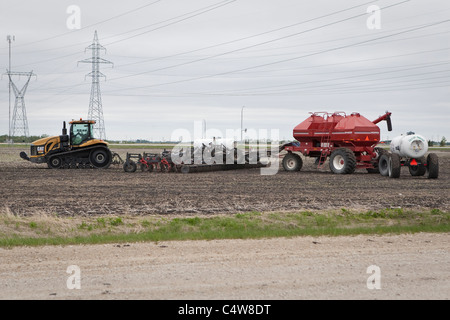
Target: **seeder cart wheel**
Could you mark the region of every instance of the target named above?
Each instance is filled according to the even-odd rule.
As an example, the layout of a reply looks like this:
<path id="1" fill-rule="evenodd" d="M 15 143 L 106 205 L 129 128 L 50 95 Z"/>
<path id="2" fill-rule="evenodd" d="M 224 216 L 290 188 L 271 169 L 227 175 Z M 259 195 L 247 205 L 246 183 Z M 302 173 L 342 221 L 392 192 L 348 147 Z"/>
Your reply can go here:
<path id="1" fill-rule="evenodd" d="M 389 167 L 389 177 L 392 178 L 398 178 L 400 177 L 401 169 L 401 164 L 400 157 L 398 154 L 392 153 L 389 158 L 389 164 L 388 169 Z"/>
<path id="2" fill-rule="evenodd" d="M 350 174 L 354 172 L 356 168 L 356 158 L 354 154 L 350 149 L 345 148 L 341 148 L 333 151 L 331 154 L 329 161 L 330 170 L 334 173 L 339 174 Z"/>
<path id="3" fill-rule="evenodd" d="M 303 163 L 303 161 L 299 155 L 292 153 L 288 153 L 283 159 L 282 164 L 285 171 L 293 172 L 294 171 L 300 171 L 302 167 Z"/>
<path id="4" fill-rule="evenodd" d="M 390 155 L 387 153 L 385 153 L 380 156 L 378 164 L 378 169 L 381 175 L 384 176 L 389 176 L 389 161 Z"/>
<path id="5" fill-rule="evenodd" d="M 432 153 L 430 153 L 427 158 L 427 162 L 428 176 L 429 179 L 437 179 L 439 174 L 439 164 L 438 157 L 436 154 Z"/>

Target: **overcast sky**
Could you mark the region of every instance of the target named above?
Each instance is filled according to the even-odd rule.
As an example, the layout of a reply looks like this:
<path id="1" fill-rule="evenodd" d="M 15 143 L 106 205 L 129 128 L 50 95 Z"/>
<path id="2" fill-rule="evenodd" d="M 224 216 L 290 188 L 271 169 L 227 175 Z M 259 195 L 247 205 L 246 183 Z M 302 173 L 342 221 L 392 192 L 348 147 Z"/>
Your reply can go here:
<path id="1" fill-rule="evenodd" d="M 126 1 L 86 0 L 2 0 L 0 4 L 0 29 L 4 40 L 0 44 L 0 66 L 4 74 L 8 66 L 8 49 L 7 34 L 16 36 L 12 46 L 12 71 L 33 72 L 38 76 L 31 80 L 25 98 L 30 135 L 60 135 L 62 121 L 87 117 L 90 97 L 91 78 L 84 76 L 91 71 L 91 65 L 77 62 L 91 57 L 91 52 L 84 49 L 91 44 L 96 30 L 101 44 L 107 49 L 101 57 L 114 63 L 100 67 L 107 80 L 102 79 L 101 90 L 107 139 L 170 139 L 175 129 L 194 130 L 194 121 L 205 121 L 208 129 L 216 128 L 225 135 L 226 129 L 240 130 L 242 109 L 245 129 L 279 129 L 281 139 L 292 139 L 292 129 L 315 111 L 329 111 L 358 112 L 372 121 L 387 110 L 392 112 L 393 132 L 388 132 L 385 123 L 380 123 L 382 138 L 386 139 L 410 131 L 423 134 L 429 139 L 440 140 L 443 135 L 450 139 L 450 2 L 446 0 L 375 1 L 355 0 L 319 0 L 313 1 L 291 0 L 130 0 Z M 8 79 L 4 75 L 0 84 L 0 134 L 8 134 Z M 381 8 L 379 19 L 367 10 L 372 4 Z M 79 22 L 68 8 L 73 5 L 80 9 Z M 14 78 L 19 87 L 24 82 L 23 78 Z"/>

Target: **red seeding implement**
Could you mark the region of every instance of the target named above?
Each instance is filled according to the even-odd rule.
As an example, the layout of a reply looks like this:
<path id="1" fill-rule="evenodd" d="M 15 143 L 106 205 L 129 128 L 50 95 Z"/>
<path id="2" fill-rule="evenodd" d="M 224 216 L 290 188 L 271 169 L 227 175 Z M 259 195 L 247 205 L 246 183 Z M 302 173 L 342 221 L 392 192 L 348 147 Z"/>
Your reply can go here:
<path id="1" fill-rule="evenodd" d="M 256 162 L 254 161 L 250 161 L 248 154 L 245 154 L 243 158 L 245 162 L 238 161 L 238 150 L 234 148 L 234 154 L 230 155 L 233 159 L 231 164 L 226 162 L 226 157 L 229 155 L 224 148 L 222 163 L 217 163 L 204 157 L 202 153 L 204 148 L 196 149 L 192 148 L 191 153 L 191 158 L 187 163 L 177 164 L 172 160 L 172 152 L 164 150 L 161 154 L 147 153 L 140 154 L 134 153 L 127 153 L 126 159 L 123 163 L 123 168 L 125 172 L 135 172 L 139 166 L 142 171 L 176 172 L 187 173 L 201 172 L 220 171 L 240 169 L 258 168 L 266 165 L 259 162 L 259 156 Z M 194 158 L 195 153 L 200 153 L 201 160 L 200 163 L 195 163 Z M 211 153 L 214 154 L 214 148 Z M 183 154 L 180 152 L 179 156 Z"/>
<path id="2" fill-rule="evenodd" d="M 391 152 L 377 146 L 380 142 L 380 130 L 377 124 L 382 121 L 387 121 L 388 132 L 392 130 L 391 113 L 387 112 L 372 122 L 358 113 L 347 115 L 343 112 L 328 113 L 324 112 L 315 112 L 307 119 L 294 128 L 293 135 L 297 141 L 280 146 L 280 151 L 287 151 L 282 162 L 283 168 L 287 171 L 298 171 L 302 169 L 303 161 L 299 154 L 316 158 L 316 163 L 319 169 L 324 166 L 325 162 L 329 157 L 329 166 L 331 171 L 338 174 L 351 174 L 358 168 L 365 168 L 370 173 L 377 173 L 394 178 L 399 178 L 401 166 L 408 166 L 412 175 L 416 176 L 423 175 L 428 171 L 428 178 L 438 178 L 438 162 L 436 154 L 430 154 L 426 160 L 423 157 L 428 149 L 425 139 L 418 135 L 409 135 L 404 139 L 400 139 L 403 145 L 396 145 L 396 138 L 391 146 Z"/>
<path id="3" fill-rule="evenodd" d="M 135 172 L 137 169 L 138 164 L 141 171 L 146 171 L 153 172 L 151 171 L 172 172 L 177 172 L 177 166 L 172 162 L 171 157 L 171 152 L 164 150 L 161 155 L 150 153 L 136 154 L 138 153 L 127 153 L 127 157 L 124 163 L 123 167 L 125 172 Z"/>

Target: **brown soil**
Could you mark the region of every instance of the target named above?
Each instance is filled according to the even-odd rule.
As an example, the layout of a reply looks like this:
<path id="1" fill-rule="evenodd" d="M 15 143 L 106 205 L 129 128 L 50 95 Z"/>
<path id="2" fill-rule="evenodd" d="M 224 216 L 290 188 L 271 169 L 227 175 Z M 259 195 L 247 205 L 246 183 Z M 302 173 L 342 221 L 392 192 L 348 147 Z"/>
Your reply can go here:
<path id="1" fill-rule="evenodd" d="M 342 175 L 332 174 L 327 166 L 320 170 L 314 167 L 312 160 L 307 158 L 302 171 L 293 173 L 281 170 L 275 175 L 263 176 L 258 168 L 229 171 L 185 174 L 177 173 L 145 172 L 126 173 L 121 166 L 114 166 L 107 170 L 85 169 L 69 169 L 51 170 L 45 165 L 35 165 L 22 160 L 0 162 L 0 173 L 2 180 L 0 202 L 13 213 L 25 215 L 43 211 L 63 215 L 118 214 L 163 214 L 178 213 L 203 214 L 232 213 L 254 211 L 284 211 L 345 209 L 372 210 L 390 208 L 450 210 L 450 152 L 439 152 L 440 170 L 439 179 L 428 179 L 424 177 L 411 177 L 407 168 L 403 168 L 400 179 L 391 179 L 375 174 L 369 174 L 364 170 L 358 170 L 352 175 Z M 2 152 L 17 152 L 17 149 L 9 150 L 2 148 Z M 123 158 L 127 150 L 119 150 Z"/>

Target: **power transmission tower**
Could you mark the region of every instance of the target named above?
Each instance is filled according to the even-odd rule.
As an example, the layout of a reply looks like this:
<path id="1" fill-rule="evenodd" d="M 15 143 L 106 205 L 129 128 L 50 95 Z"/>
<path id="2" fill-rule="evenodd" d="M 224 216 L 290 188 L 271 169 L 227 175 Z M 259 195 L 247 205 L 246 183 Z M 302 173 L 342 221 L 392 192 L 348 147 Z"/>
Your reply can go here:
<path id="1" fill-rule="evenodd" d="M 10 83 L 15 95 L 15 102 L 12 120 L 11 137 L 20 136 L 29 137 L 29 131 L 24 98 L 29 82 L 32 76 L 37 76 L 32 72 L 12 72 L 8 69 L 7 73 Z M 12 80 L 12 76 L 27 76 L 28 78 L 21 91 Z"/>
<path id="2" fill-rule="evenodd" d="M 103 46 L 99 44 L 97 33 L 97 31 L 95 31 L 93 43 L 85 49 L 88 50 L 92 50 L 92 56 L 91 58 L 79 61 L 79 62 L 84 63 L 92 63 L 92 71 L 86 75 L 92 78 L 92 82 L 88 116 L 89 120 L 94 120 L 97 122 L 94 126 L 94 137 L 105 140 L 106 138 L 101 95 L 99 79 L 101 76 L 106 78 L 104 74 L 99 71 L 100 64 L 111 64 L 113 63 L 100 57 L 100 50 L 106 50 Z"/>

